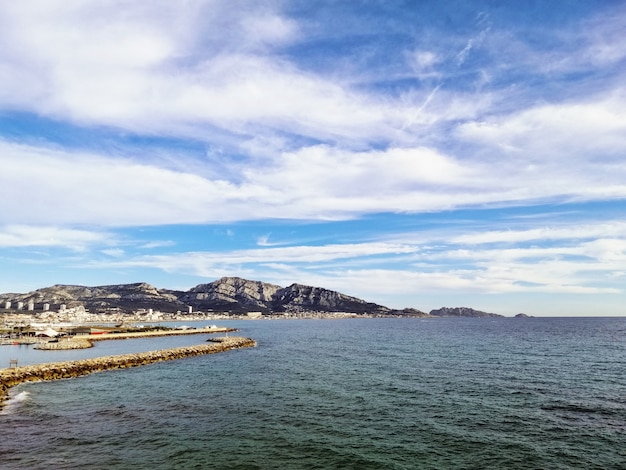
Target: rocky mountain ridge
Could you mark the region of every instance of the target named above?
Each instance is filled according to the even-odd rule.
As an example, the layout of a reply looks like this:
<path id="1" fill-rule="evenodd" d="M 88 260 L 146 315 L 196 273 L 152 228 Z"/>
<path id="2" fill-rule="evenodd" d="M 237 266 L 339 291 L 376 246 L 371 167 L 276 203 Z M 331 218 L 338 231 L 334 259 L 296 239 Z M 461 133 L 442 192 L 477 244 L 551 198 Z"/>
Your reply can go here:
<path id="1" fill-rule="evenodd" d="M 315 312 L 334 312 L 389 315 L 398 314 L 418 316 L 426 316 L 426 313 L 415 310 L 398 311 L 393 309 L 323 288 L 293 284 L 287 287 L 235 277 L 225 277 L 210 283 L 201 284 L 186 291 L 177 291 L 157 288 L 147 283 L 139 283 L 90 287 L 74 285 L 55 285 L 24 294 L 0 294 L 0 307 L 6 306 L 8 301 L 15 310 L 20 305 L 23 310 L 28 310 L 30 304 L 34 311 L 42 311 L 45 305 L 51 310 L 58 310 L 62 305 L 68 308 L 81 306 L 93 313 L 119 312 L 129 313 L 143 309 L 151 309 L 166 312 L 187 312 L 190 307 L 193 311 L 214 312 L 226 312 L 237 314 L 252 312 L 259 312 L 263 314 Z"/>
<path id="2" fill-rule="evenodd" d="M 287 287 L 235 277 L 224 277 L 211 283 L 201 284 L 186 291 L 159 289 L 147 283 L 139 283 L 90 287 L 74 285 L 55 285 L 23 294 L 0 294 L 0 309 L 10 302 L 12 308 L 32 309 L 37 312 L 44 309 L 57 310 L 63 305 L 68 308 L 81 306 L 93 313 L 121 312 L 127 313 L 150 309 L 168 313 L 187 312 L 190 308 L 194 311 L 242 314 L 249 312 L 259 312 L 265 315 L 286 313 L 325 312 L 335 312 L 389 316 L 408 316 L 427 317 L 427 313 L 411 308 L 396 310 L 334 291 L 319 287 L 308 286 L 295 283 Z M 438 316 L 486 316 L 495 315 L 468 309 L 461 308 L 459 315 L 436 313 L 446 309 L 430 312 Z"/>

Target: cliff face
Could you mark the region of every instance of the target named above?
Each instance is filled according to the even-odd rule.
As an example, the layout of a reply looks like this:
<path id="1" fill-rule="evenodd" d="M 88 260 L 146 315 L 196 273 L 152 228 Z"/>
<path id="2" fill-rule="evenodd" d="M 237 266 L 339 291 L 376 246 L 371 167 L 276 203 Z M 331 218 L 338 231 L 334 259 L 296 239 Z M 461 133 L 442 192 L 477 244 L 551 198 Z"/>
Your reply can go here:
<path id="1" fill-rule="evenodd" d="M 188 305 L 200 310 L 262 311 L 266 312 L 270 310 L 270 305 L 274 296 L 281 288 L 280 286 L 256 281 L 251 281 L 236 277 L 225 277 L 211 283 L 198 285 L 179 296 L 179 300 Z"/>

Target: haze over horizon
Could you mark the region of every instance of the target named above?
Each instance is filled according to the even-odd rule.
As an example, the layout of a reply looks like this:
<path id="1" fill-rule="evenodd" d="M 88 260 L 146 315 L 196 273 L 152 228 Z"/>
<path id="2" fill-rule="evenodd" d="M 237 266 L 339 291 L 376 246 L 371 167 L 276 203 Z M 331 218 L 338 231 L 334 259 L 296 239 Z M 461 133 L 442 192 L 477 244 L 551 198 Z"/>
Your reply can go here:
<path id="1" fill-rule="evenodd" d="M 0 292 L 26 292 L 55 284 L 101 285 L 146 282 L 160 288 L 184 290 L 229 275 L 286 286 L 296 282 L 321 287 L 394 308 L 412 307 L 425 311 L 447 306 L 465 306 L 505 315 L 625 315 L 626 295 L 626 3 L 617 0 L 533 2 L 449 1 L 334 2 L 189 0 L 179 1 L 33 1 L 0 3 Z"/>

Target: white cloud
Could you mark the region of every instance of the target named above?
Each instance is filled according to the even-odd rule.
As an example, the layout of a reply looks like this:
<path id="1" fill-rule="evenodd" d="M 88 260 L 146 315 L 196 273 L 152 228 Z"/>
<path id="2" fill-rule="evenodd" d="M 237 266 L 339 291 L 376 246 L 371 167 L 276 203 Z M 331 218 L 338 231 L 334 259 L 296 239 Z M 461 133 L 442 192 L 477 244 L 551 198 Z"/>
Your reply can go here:
<path id="1" fill-rule="evenodd" d="M 242 21 L 242 26 L 246 36 L 252 38 L 255 44 L 280 44 L 292 42 L 298 37 L 298 26 L 294 21 L 276 14 L 266 14 L 255 16 L 245 16 Z"/>
<path id="2" fill-rule="evenodd" d="M 260 5 L 250 2 L 235 15 L 227 3 L 195 1 L 181 6 L 162 1 L 157 3 L 115 2 L 108 4 L 64 3 L 62 8 L 53 2 L 3 5 L 1 13 L 6 19 L 0 38 L 0 104 L 84 124 L 120 127 L 137 132 L 190 136 L 200 139 L 217 138 L 211 127 L 220 128 L 222 132 L 255 135 L 260 128 L 327 138 L 376 138 L 390 133 L 397 114 L 395 104 L 347 89 L 337 82 L 302 71 L 276 54 L 273 48 L 293 41 L 298 37 L 296 22 L 272 11 L 269 4 Z"/>
<path id="3" fill-rule="evenodd" d="M 494 198 L 499 197 L 504 201 L 508 197 L 511 201 L 556 198 L 563 200 L 596 200 L 626 198 L 626 166 L 622 157 L 626 144 L 626 102 L 621 94 L 614 94 L 609 98 L 604 97 L 581 102 L 544 105 L 522 110 L 508 115 L 493 117 L 481 122 L 467 122 L 459 126 L 458 136 L 473 146 L 472 154 L 476 168 L 482 168 L 481 175 L 485 186 L 495 190 Z"/>
<path id="4" fill-rule="evenodd" d="M 125 225 L 129 226 L 166 223 L 202 221 L 208 218 L 218 219 L 232 211 L 234 206 L 224 209 L 213 204 L 234 195 L 234 186 L 224 181 L 209 181 L 195 175 L 179 173 L 130 161 L 83 153 L 68 153 L 0 142 L 0 152 L 3 156 L 3 170 L 0 174 L 0 208 L 7 222 L 27 224 L 68 224 Z M 31 191 L 23 191 L 24 180 L 28 182 Z M 208 217 L 200 208 L 207 208 Z"/>
<path id="5" fill-rule="evenodd" d="M 472 49 L 483 42 L 490 29 L 489 27 L 481 31 L 477 36 L 472 38 L 468 40 L 464 48 L 457 54 L 456 58 L 457 66 L 462 66 L 466 60 Z"/>
<path id="6" fill-rule="evenodd" d="M 237 177 L 236 181 L 209 178 L 195 172 L 169 170 L 149 163 L 137 163 L 129 159 L 84 152 L 72 152 L 0 141 L 4 169 L 0 175 L 0 207 L 6 223 L 27 224 L 94 224 L 104 226 L 133 226 L 182 223 L 205 223 L 270 218 L 293 219 L 345 219 L 368 213 L 383 212 L 420 212 L 469 206 L 556 197 L 572 199 L 591 199 L 626 196 L 626 165 L 598 162 L 592 166 L 577 166 L 574 162 L 562 171 L 559 165 L 537 162 L 524 169 L 524 162 L 505 161 L 491 165 L 454 158 L 432 149 L 421 147 L 354 152 L 321 145 L 281 154 L 258 162 L 248 161 L 245 167 L 236 162 L 220 162 L 226 177 L 230 172 Z M 28 183 L 30 191 L 23 191 L 24 182 Z"/>
<path id="7" fill-rule="evenodd" d="M 598 159 L 619 154 L 626 146 L 626 112 L 624 112 L 626 102 L 621 95 L 614 95 L 609 98 L 595 101 L 544 105 L 523 110 L 517 113 L 481 122 L 469 122 L 460 126 L 459 133 L 461 137 L 473 141 L 483 143 L 502 150 L 530 163 L 558 159 L 558 163 L 562 163 L 564 157 L 575 161 L 582 159 L 590 163 Z"/>
<path id="8" fill-rule="evenodd" d="M 441 77 L 441 73 L 436 68 L 437 64 L 441 62 L 442 58 L 435 52 L 432 51 L 416 50 L 407 55 L 409 64 L 412 68 L 412 70 L 418 80 L 425 80 L 439 78 Z"/>
<path id="9" fill-rule="evenodd" d="M 418 237 L 393 235 L 388 238 L 405 241 L 280 247 L 274 246 L 243 250 L 194 252 L 165 255 L 132 257 L 116 261 L 100 261 L 92 266 L 123 268 L 155 268 L 171 273 L 183 273 L 214 278 L 230 273 L 281 284 L 296 282 L 318 285 L 367 298 L 374 293 L 379 296 L 406 295 L 428 295 L 433 292 L 471 295 L 480 294 L 608 294 L 623 294 L 623 274 L 626 270 L 626 235 L 622 222 L 607 222 L 596 226 L 589 224 L 581 226 L 582 232 L 576 236 L 575 225 L 550 231 L 519 230 L 511 236 L 503 236 L 507 232 L 493 232 L 484 238 L 452 233 L 448 238 L 442 238 L 443 233 L 423 234 Z M 518 246 L 519 242 L 537 241 L 544 243 L 551 239 L 550 246 Z M 492 242 L 507 243 L 509 247 L 491 246 Z M 598 237 L 604 231 L 613 233 L 612 237 Z"/>
<path id="10" fill-rule="evenodd" d="M 52 226 L 5 225 L 0 228 L 0 248 L 7 248 L 38 247 L 61 247 L 79 251 L 91 246 L 110 242 L 112 239 L 110 234 L 100 232 Z"/>
<path id="11" fill-rule="evenodd" d="M 290 243 L 280 242 L 274 242 L 270 241 L 270 238 L 271 234 L 265 234 L 267 235 L 260 236 L 257 240 L 257 245 L 263 247 L 269 247 L 285 245 L 289 244 Z"/>
<path id="12" fill-rule="evenodd" d="M 124 256 L 126 252 L 122 249 L 117 248 L 113 248 L 111 249 L 102 250 L 102 253 L 115 258 L 120 258 Z"/>
<path id="13" fill-rule="evenodd" d="M 620 236 L 626 238 L 626 222 L 616 221 L 611 221 L 591 224 L 587 223 L 582 223 L 574 225 L 570 224 L 563 226 L 537 228 L 522 230 L 513 230 L 487 231 L 478 233 L 466 234 L 453 237 L 450 241 L 454 243 L 467 244 L 471 245 L 475 244 L 496 243 L 514 243 L 532 241 L 565 240 L 596 238 L 616 236 Z"/>
<path id="14" fill-rule="evenodd" d="M 269 187 L 274 186 L 294 198 L 299 198 L 305 206 L 307 199 L 315 200 L 317 194 L 325 198 L 347 199 L 352 198 L 361 199 L 364 205 L 374 205 L 373 211 L 378 204 L 390 206 L 399 202 L 393 195 L 405 195 L 412 192 L 421 192 L 433 186 L 457 185 L 472 176 L 472 172 L 453 159 L 428 148 L 393 148 L 383 151 L 351 152 L 325 146 L 307 147 L 292 153 L 287 153 L 277 158 L 272 166 L 247 170 L 248 178 Z M 342 206 L 336 206 L 340 211 Z"/>
<path id="15" fill-rule="evenodd" d="M 168 270 L 182 270 L 192 267 L 218 265 L 230 265 L 250 263 L 315 263 L 370 256 L 409 253 L 413 252 L 418 248 L 411 246 L 386 243 L 364 243 L 360 244 L 351 244 L 314 246 L 276 247 L 242 250 L 237 250 L 229 252 L 197 252 L 168 255 L 154 255 L 141 257 L 128 261 L 127 266 L 150 266 Z"/>
<path id="16" fill-rule="evenodd" d="M 144 243 L 139 246 L 142 249 L 151 249 L 158 248 L 175 246 L 176 242 L 169 240 L 154 240 L 156 241 L 152 241 Z"/>
<path id="17" fill-rule="evenodd" d="M 7 222 L 45 224 L 96 224 L 104 226 L 136 226 L 152 224 L 221 222 L 269 217 L 280 218 L 344 218 L 372 211 L 391 210 L 426 210 L 436 207 L 449 207 L 457 203 L 453 189 L 472 173 L 451 158 L 429 149 L 391 149 L 385 152 L 344 152 L 324 146 L 315 147 L 279 156 L 262 167 L 249 167 L 241 170 L 242 181 L 236 183 L 220 180 L 211 180 L 195 174 L 169 170 L 125 159 L 87 153 L 64 151 L 0 142 L 0 151 L 3 155 L 3 171 L 0 175 L 0 207 Z M 23 179 L 28 181 L 31 191 L 21 191 Z M 463 202 L 477 201 L 469 195 Z M 231 171 L 236 172 L 238 165 L 234 163 Z M 442 190 L 447 186 L 450 194 Z"/>

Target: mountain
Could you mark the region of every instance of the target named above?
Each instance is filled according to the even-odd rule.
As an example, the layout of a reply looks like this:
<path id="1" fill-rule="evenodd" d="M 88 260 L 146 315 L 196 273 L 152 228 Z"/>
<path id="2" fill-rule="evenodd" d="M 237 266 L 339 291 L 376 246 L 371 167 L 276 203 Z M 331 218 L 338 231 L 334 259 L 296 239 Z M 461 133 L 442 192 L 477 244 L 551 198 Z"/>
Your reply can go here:
<path id="1" fill-rule="evenodd" d="M 211 283 L 198 285 L 179 296 L 179 300 L 185 304 L 202 311 L 210 310 L 219 311 L 234 311 L 238 312 L 253 311 L 269 312 L 275 295 L 282 287 L 258 281 L 251 281 L 236 277 L 225 277 Z"/>
<path id="2" fill-rule="evenodd" d="M 58 310 L 63 304 L 68 308 L 83 306 L 92 312 L 104 312 L 118 309 L 124 312 L 130 312 L 136 310 L 153 308 L 168 312 L 175 312 L 186 306 L 178 300 L 177 294 L 165 290 L 161 291 L 147 283 L 136 283 L 132 284 L 110 285 L 91 287 L 72 285 L 55 285 L 24 294 L 0 294 L 0 302 L 10 302 L 15 309 L 20 301 L 26 309 L 31 302 L 36 312 L 43 309 L 44 304 L 48 304 L 51 310 Z"/>
<path id="3" fill-rule="evenodd" d="M 502 315 L 475 310 L 471 308 L 467 307 L 442 307 L 442 308 L 430 311 L 430 316 L 447 317 L 502 317 Z"/>
<path id="4" fill-rule="evenodd" d="M 296 313 L 314 310 L 321 311 L 350 312 L 361 314 L 365 313 L 380 314 L 388 314 L 391 310 L 386 307 L 373 303 L 368 302 L 333 291 L 318 287 L 314 287 L 297 284 L 293 284 L 288 287 L 280 289 L 276 292 L 271 304 L 272 310 L 279 312 L 285 312 Z"/>
<path id="5" fill-rule="evenodd" d="M 0 295 L 0 309 L 10 302 L 12 309 L 17 309 L 20 302 L 23 310 L 28 311 L 30 304 L 36 313 L 48 308 L 54 312 L 64 305 L 69 308 L 82 306 L 92 313 L 120 312 L 129 313 L 143 309 L 170 313 L 194 311 L 242 314 L 249 312 L 260 312 L 265 315 L 286 313 L 331 312 L 411 317 L 429 317 L 427 313 L 411 308 L 396 310 L 328 289 L 294 283 L 287 287 L 235 277 L 224 277 L 211 283 L 201 284 L 186 291 L 159 289 L 147 283 L 139 283 L 90 287 L 84 286 L 59 284 L 23 294 L 9 293 Z M 501 315 L 479 311 L 467 307 L 443 308 L 430 311 L 430 316 L 463 317 L 500 317 Z"/>
<path id="6" fill-rule="evenodd" d="M 56 285 L 24 294 L 0 294 L 1 306 L 10 301 L 14 309 L 20 301 L 26 310 L 31 302 L 35 311 L 41 311 L 46 303 L 51 310 L 58 310 L 62 304 L 68 308 L 82 306 L 93 313 L 119 311 L 128 313 L 141 309 L 150 309 L 166 312 L 187 312 L 190 306 L 194 311 L 209 311 L 234 313 L 259 312 L 264 313 L 340 312 L 347 313 L 416 316 L 428 316 L 423 312 L 414 309 L 396 310 L 323 288 L 294 284 L 287 287 L 235 277 L 225 277 L 210 283 L 201 284 L 187 291 L 176 291 L 158 288 L 146 283 L 140 283 L 91 287 L 70 285 Z"/>

